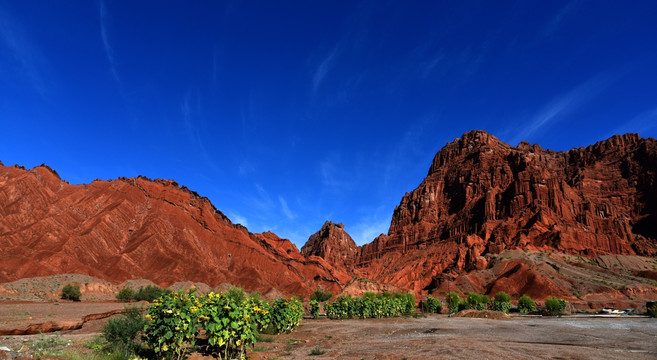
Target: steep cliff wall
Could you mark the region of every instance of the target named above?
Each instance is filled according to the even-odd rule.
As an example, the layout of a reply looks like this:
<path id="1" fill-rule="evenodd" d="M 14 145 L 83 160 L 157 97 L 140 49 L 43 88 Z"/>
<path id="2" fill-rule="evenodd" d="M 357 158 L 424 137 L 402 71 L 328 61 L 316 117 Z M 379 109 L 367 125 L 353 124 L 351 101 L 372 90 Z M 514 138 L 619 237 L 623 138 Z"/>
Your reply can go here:
<path id="1" fill-rule="evenodd" d="M 550 151 L 525 142 L 513 147 L 482 131 L 471 131 L 447 145 L 436 154 L 425 179 L 415 190 L 403 196 L 400 204 L 395 208 L 389 232 L 361 248 L 356 263 L 359 272 L 380 281 L 417 290 L 426 287 L 431 278 L 443 273 L 455 273 L 486 268 L 489 264 L 483 255 L 517 248 L 538 251 L 551 251 L 591 256 L 601 254 L 619 254 L 653 256 L 657 253 L 657 142 L 653 139 L 643 139 L 635 134 L 616 136 L 587 147 L 563 152 Z"/>

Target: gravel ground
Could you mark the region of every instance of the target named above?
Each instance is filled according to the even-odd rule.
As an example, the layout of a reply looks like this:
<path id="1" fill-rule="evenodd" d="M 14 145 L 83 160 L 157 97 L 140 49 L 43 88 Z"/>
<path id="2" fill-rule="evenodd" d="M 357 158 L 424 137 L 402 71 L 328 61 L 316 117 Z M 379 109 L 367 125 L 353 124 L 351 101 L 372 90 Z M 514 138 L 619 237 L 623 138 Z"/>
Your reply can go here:
<path id="1" fill-rule="evenodd" d="M 265 359 L 277 356 L 284 358 L 307 359 L 314 347 L 326 352 L 314 358 L 367 359 L 423 359 L 434 358 L 457 359 L 657 359 L 657 320 L 648 318 L 518 318 L 511 321 L 500 321 L 484 319 L 450 318 L 443 316 L 431 316 L 426 318 L 414 319 L 350 320 L 340 321 L 318 320 L 307 320 L 295 333 L 276 337 L 276 342 L 258 344 L 262 351 L 251 353 L 254 358 Z"/>
<path id="2" fill-rule="evenodd" d="M 365 320 L 304 320 L 299 328 L 290 334 L 271 336 L 263 335 L 263 341 L 256 344 L 256 349 L 249 351 L 249 359 L 430 359 L 648 359 L 657 359 L 657 319 L 627 316 L 610 318 L 584 317 L 515 317 L 511 320 L 498 320 L 448 317 L 444 315 L 431 315 L 426 317 Z M 82 316 L 122 308 L 125 304 L 111 303 L 81 303 L 55 305 L 47 303 L 0 304 L 0 326 L 5 327 L 24 321 L 28 317 L 51 320 Z M 107 319 L 88 321 L 80 330 L 61 332 L 57 335 L 0 336 L 0 347 L 7 347 L 15 351 L 32 341 L 48 336 L 58 336 L 70 346 L 82 349 L 85 342 L 98 335 Z M 310 355 L 313 350 L 324 353 L 320 355 Z"/>

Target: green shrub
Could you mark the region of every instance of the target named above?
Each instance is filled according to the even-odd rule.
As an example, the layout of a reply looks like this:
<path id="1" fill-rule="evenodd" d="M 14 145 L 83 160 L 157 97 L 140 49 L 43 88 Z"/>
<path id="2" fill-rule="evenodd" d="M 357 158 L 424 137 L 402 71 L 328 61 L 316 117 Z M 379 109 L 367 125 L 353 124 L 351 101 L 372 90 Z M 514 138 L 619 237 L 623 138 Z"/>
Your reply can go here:
<path id="1" fill-rule="evenodd" d="M 139 354 L 142 348 L 142 345 L 138 337 L 139 333 L 144 327 L 146 323 L 142 315 L 141 309 L 134 307 L 129 307 L 124 309 L 121 317 L 114 319 L 110 319 L 103 328 L 102 332 L 104 337 L 110 345 L 113 350 L 123 353 L 127 356 Z"/>
<path id="2" fill-rule="evenodd" d="M 348 295 L 339 296 L 334 302 L 325 303 L 324 308 L 327 314 L 330 319 L 366 318 L 377 318 L 394 317 L 412 313 L 415 308 L 415 299 L 412 294 L 400 293 L 393 294 L 388 292 L 377 294 L 369 292 L 360 297 L 352 297 Z"/>
<path id="3" fill-rule="evenodd" d="M 405 293 L 397 292 L 393 294 L 392 298 L 400 301 L 402 306 L 401 313 L 405 315 L 409 315 L 413 313 L 416 307 L 415 296 L 411 293 Z"/>
<path id="4" fill-rule="evenodd" d="M 309 354 L 311 356 L 323 355 L 327 352 L 323 350 L 318 346 L 320 345 L 316 345 L 311 351 Z"/>
<path id="5" fill-rule="evenodd" d="M 648 315 L 654 318 L 657 318 L 657 303 L 654 303 L 652 306 L 647 309 L 647 311 Z"/>
<path id="6" fill-rule="evenodd" d="M 426 313 L 441 313 L 442 311 L 442 303 L 440 300 L 436 299 L 430 295 L 428 295 L 426 299 L 423 303 L 423 311 Z"/>
<path id="7" fill-rule="evenodd" d="M 314 300 L 320 303 L 326 301 L 330 300 L 333 296 L 334 295 L 330 292 L 325 292 L 320 289 L 318 289 L 310 296 L 310 300 Z"/>
<path id="8" fill-rule="evenodd" d="M 319 302 L 316 300 L 311 300 L 309 301 L 310 315 L 315 319 L 317 319 L 319 315 L 320 309 Z"/>
<path id="9" fill-rule="evenodd" d="M 65 300 L 81 301 L 80 300 L 81 295 L 80 286 L 76 284 L 75 284 L 66 284 L 63 288 L 61 294 L 61 298 Z"/>
<path id="10" fill-rule="evenodd" d="M 144 327 L 144 337 L 147 349 L 153 353 L 147 358 L 182 359 L 195 349 L 198 337 L 203 331 L 207 337 L 206 351 L 214 357 L 224 359 L 245 358 L 247 349 L 253 349 L 261 331 L 270 330 L 275 333 L 292 331 L 299 323 L 303 314 L 303 306 L 298 299 L 278 299 L 271 304 L 257 296 L 248 296 L 237 288 L 225 293 L 198 295 L 191 291 L 187 293 L 179 292 L 165 292 L 161 298 L 154 299 L 151 305 L 147 308 L 146 323 Z"/>
<path id="11" fill-rule="evenodd" d="M 232 299 L 236 301 L 234 302 L 240 303 L 244 302 L 247 297 L 247 295 L 243 288 L 236 286 L 231 286 L 227 292 L 226 291 L 226 296 L 230 297 Z"/>
<path id="12" fill-rule="evenodd" d="M 459 294 L 455 292 L 451 292 L 447 294 L 446 299 L 447 304 L 448 308 L 450 314 L 454 314 L 458 312 L 459 310 L 459 305 L 462 303 Z"/>
<path id="13" fill-rule="evenodd" d="M 545 304 L 547 310 L 550 314 L 555 315 L 562 314 L 565 310 L 566 304 L 566 300 L 555 297 L 551 297 L 551 298 L 546 299 Z"/>
<path id="14" fill-rule="evenodd" d="M 230 292 L 217 294 L 211 293 L 204 297 L 199 297 L 197 301 L 193 301 L 194 306 L 190 308 L 192 315 L 197 312 L 198 327 L 204 328 L 208 337 L 209 349 L 218 354 L 224 359 L 244 358 L 248 347 L 253 347 L 257 339 L 259 330 L 269 325 L 269 307 L 266 302 L 258 298 L 245 298 L 240 301 L 241 297 L 236 295 L 240 291 L 231 293 Z"/>
<path id="15" fill-rule="evenodd" d="M 333 302 L 326 303 L 324 306 L 328 318 L 333 319 L 345 319 L 353 317 L 353 301 L 350 295 L 341 295 Z"/>
<path id="16" fill-rule="evenodd" d="M 274 301 L 271 305 L 271 325 L 275 330 L 275 334 L 288 333 L 293 331 L 299 324 L 303 316 L 303 306 L 301 302 L 293 297 L 289 299 L 281 298 Z"/>
<path id="17" fill-rule="evenodd" d="M 148 309 L 145 318 L 148 322 L 144 329 L 146 342 L 154 352 L 157 358 L 164 358 L 182 360 L 195 345 L 198 332 L 199 313 L 198 300 L 195 294 L 187 294 L 180 292 L 165 294 L 160 298 L 154 299 Z M 212 342 L 212 333 L 208 331 L 209 342 Z"/>
<path id="18" fill-rule="evenodd" d="M 496 311 L 500 311 L 506 313 L 512 308 L 512 306 L 510 302 L 511 298 L 511 296 L 504 292 L 498 292 L 495 296 L 493 301 L 492 304 L 492 309 Z"/>
<path id="19" fill-rule="evenodd" d="M 159 298 L 166 294 L 170 294 L 171 291 L 163 289 L 158 286 L 149 285 L 145 287 L 140 287 L 134 297 L 138 301 L 142 301 L 153 302 L 154 300 Z"/>
<path id="20" fill-rule="evenodd" d="M 117 300 L 125 302 L 134 300 L 136 295 L 135 291 L 128 287 L 125 287 L 120 290 L 116 296 Z"/>
<path id="21" fill-rule="evenodd" d="M 494 301 L 499 302 L 510 302 L 511 298 L 511 296 L 505 292 L 501 291 L 497 293 L 494 298 Z"/>
<path id="22" fill-rule="evenodd" d="M 479 310 L 486 310 L 487 306 L 490 301 L 489 297 L 485 295 L 476 293 L 469 293 L 465 301 L 468 309 Z"/>
<path id="23" fill-rule="evenodd" d="M 523 295 L 519 298 L 518 303 L 518 310 L 522 313 L 528 313 L 536 311 L 536 307 L 535 303 L 530 297 L 526 295 Z"/>

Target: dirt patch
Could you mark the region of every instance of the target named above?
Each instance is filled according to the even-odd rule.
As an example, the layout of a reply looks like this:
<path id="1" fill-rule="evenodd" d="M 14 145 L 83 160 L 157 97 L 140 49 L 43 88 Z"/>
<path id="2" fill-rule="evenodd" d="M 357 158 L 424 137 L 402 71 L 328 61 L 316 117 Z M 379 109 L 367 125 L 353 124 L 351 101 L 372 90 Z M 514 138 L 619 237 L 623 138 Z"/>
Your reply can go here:
<path id="1" fill-rule="evenodd" d="M 304 320 L 299 328 L 292 333 L 274 336 L 262 335 L 259 342 L 247 353 L 250 360 L 278 358 L 283 359 L 428 359 L 432 358 L 471 359 L 655 359 L 657 355 L 654 340 L 657 335 L 657 323 L 654 319 L 630 317 L 614 318 L 583 318 L 579 317 L 543 318 L 518 317 L 511 321 L 485 321 L 475 318 L 459 318 L 442 315 L 430 315 L 424 318 L 371 319 L 367 320 Z M 59 336 L 81 352 L 90 351 L 83 345 L 99 334 L 85 329 L 91 321 L 78 330 L 63 332 L 58 335 L 8 336 L 0 337 L 0 346 L 6 346 L 15 351 L 28 342 L 43 336 Z M 325 354 L 314 356 L 310 354 L 316 349 Z"/>
<path id="2" fill-rule="evenodd" d="M 485 310 L 483 311 L 468 309 L 469 310 L 464 310 L 457 313 L 453 315 L 454 317 L 467 318 L 492 319 L 490 320 L 513 320 L 508 314 L 498 311 Z"/>
<path id="3" fill-rule="evenodd" d="M 33 334 L 79 329 L 87 322 L 103 319 L 119 313 L 127 306 L 145 306 L 141 303 L 129 304 L 114 302 L 41 302 L 13 301 L 11 302 L 0 302 L 0 335 L 10 335 Z"/>

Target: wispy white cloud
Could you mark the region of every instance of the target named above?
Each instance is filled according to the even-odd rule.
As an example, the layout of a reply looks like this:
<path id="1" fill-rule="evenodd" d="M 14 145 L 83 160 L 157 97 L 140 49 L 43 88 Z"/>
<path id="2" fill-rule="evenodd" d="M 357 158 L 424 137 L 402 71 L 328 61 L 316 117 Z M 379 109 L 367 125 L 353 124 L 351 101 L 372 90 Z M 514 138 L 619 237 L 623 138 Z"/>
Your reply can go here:
<path id="1" fill-rule="evenodd" d="M 228 214 L 229 218 L 231 218 L 233 223 L 235 223 L 243 225 L 243 226 L 248 227 L 248 222 L 246 218 L 238 214 L 229 212 Z"/>
<path id="2" fill-rule="evenodd" d="M 607 88 L 611 80 L 610 76 L 602 75 L 593 78 L 583 83 L 566 93 L 556 97 L 539 111 L 528 121 L 528 125 L 523 128 L 510 142 L 515 145 L 521 141 L 526 140 L 539 130 L 550 123 L 560 120 L 580 107 L 603 91 Z"/>
<path id="3" fill-rule="evenodd" d="M 321 183 L 324 187 L 324 189 L 330 192 L 339 192 L 345 190 L 351 183 L 342 175 L 345 174 L 344 164 L 342 163 L 340 155 L 334 153 L 325 158 L 322 162 L 319 163 L 319 174 Z"/>
<path id="4" fill-rule="evenodd" d="M 108 30 L 109 14 L 106 8 L 104 1 L 100 1 L 99 11 L 100 13 L 100 27 L 101 37 L 103 44 L 104 50 L 110 66 L 110 70 L 112 75 L 120 89 L 122 88 L 122 84 L 118 73 L 113 49 L 110 43 L 110 39 Z"/>
<path id="5" fill-rule="evenodd" d="M 279 196 L 279 200 L 283 214 L 290 220 L 293 220 L 297 218 L 297 215 L 293 212 L 290 209 L 285 199 L 281 196 Z"/>
<path id="6" fill-rule="evenodd" d="M 374 217 L 369 216 L 362 219 L 355 225 L 349 229 L 345 229 L 351 236 L 353 238 L 357 245 L 362 245 L 368 243 L 381 234 L 387 234 L 391 220 L 391 215 L 388 216 Z"/>
<path id="7" fill-rule="evenodd" d="M 316 69 L 312 79 L 313 85 L 313 92 L 316 92 L 319 87 L 329 71 L 334 61 L 337 56 L 338 51 L 338 47 L 336 46 L 321 62 Z"/>
<path id="8" fill-rule="evenodd" d="M 252 198 L 252 202 L 260 211 L 269 212 L 276 208 L 268 192 L 264 188 L 264 187 L 259 184 L 255 184 L 256 191 L 258 196 Z"/>
<path id="9" fill-rule="evenodd" d="M 441 52 L 432 57 L 430 60 L 420 64 L 420 70 L 422 78 L 427 78 L 432 72 L 445 58 L 445 53 Z"/>
<path id="10" fill-rule="evenodd" d="M 31 85 L 38 94 L 43 97 L 46 91 L 41 70 L 44 66 L 45 60 L 41 53 L 29 38 L 21 24 L 15 21 L 4 7 L 0 7 L 0 39 L 18 64 L 19 71 L 28 79 Z"/>
<path id="11" fill-rule="evenodd" d="M 554 16 L 543 30 L 543 36 L 548 37 L 558 30 L 559 27 L 566 17 L 567 18 L 570 14 L 576 11 L 577 8 L 581 2 L 580 0 L 574 0 L 566 4 L 559 12 L 559 13 Z"/>
<path id="12" fill-rule="evenodd" d="M 206 148 L 203 138 L 204 131 L 203 128 L 203 120 L 200 96 L 197 94 L 195 95 L 192 91 L 188 91 L 180 103 L 180 109 L 183 123 L 189 144 L 194 150 L 196 150 L 207 166 L 217 172 L 221 172 L 219 168 L 215 163 L 213 158 Z"/>
<path id="13" fill-rule="evenodd" d="M 617 134 L 632 133 L 638 133 L 643 136 L 648 136 L 646 133 L 654 129 L 657 129 L 657 108 L 653 108 L 638 115 L 616 128 L 611 132 L 607 134 L 607 138 Z"/>

